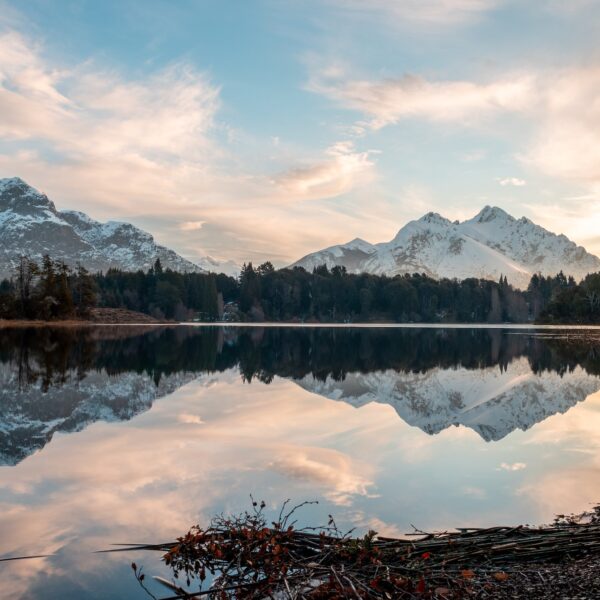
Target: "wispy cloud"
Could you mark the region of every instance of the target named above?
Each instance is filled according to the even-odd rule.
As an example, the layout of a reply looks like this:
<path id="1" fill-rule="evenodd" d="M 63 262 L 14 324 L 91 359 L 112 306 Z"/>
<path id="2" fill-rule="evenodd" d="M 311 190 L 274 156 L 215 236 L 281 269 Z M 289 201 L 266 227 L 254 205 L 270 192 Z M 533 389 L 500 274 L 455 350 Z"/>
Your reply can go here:
<path id="1" fill-rule="evenodd" d="M 526 463 L 519 462 L 513 463 L 508 463 L 504 462 L 500 464 L 499 470 L 512 471 L 517 471 L 522 470 L 526 468 Z"/>
<path id="2" fill-rule="evenodd" d="M 337 6 L 342 9 L 364 13 L 383 13 L 388 18 L 399 24 L 404 22 L 415 23 L 422 23 L 432 25 L 448 26 L 470 21 L 493 9 L 502 4 L 502 0 L 330 0 Z"/>
<path id="3" fill-rule="evenodd" d="M 590 68 L 566 70 L 555 74 L 546 81 L 546 91 L 539 115 L 539 127 L 530 148 L 522 155 L 522 160 L 548 174 L 575 181 L 592 184 L 596 190 L 600 189 L 600 106 L 598 91 L 600 87 L 600 67 L 588 67 Z"/>
<path id="4" fill-rule="evenodd" d="M 206 254 L 239 260 L 263 260 L 267 257 L 285 265 L 321 243 L 323 234 L 332 235 L 326 225 L 315 222 L 315 209 L 330 219 L 337 209 L 322 204 L 306 211 L 296 204 L 299 200 L 323 201 L 348 193 L 374 179 L 373 152 L 357 150 L 351 142 L 336 142 L 314 159 L 302 159 L 299 151 L 285 157 L 283 172 L 275 176 L 246 169 L 241 158 L 233 155 L 219 133 L 227 128 L 216 120 L 221 104 L 220 89 L 207 74 L 182 61 L 131 80 L 114 69 L 101 68 L 92 60 L 74 65 L 50 64 L 43 47 L 15 30 L 0 35 L 0 141 L 5 142 L 0 154 L 0 175 L 20 175 L 49 194 L 63 208 L 78 208 L 99 219 L 116 218 L 129 219 L 143 226 L 148 222 L 160 242 L 171 246 L 192 259 Z M 356 236 L 359 220 L 347 208 L 336 220 L 342 229 L 354 222 Z M 277 137 L 271 144 L 278 148 L 282 141 Z"/>
<path id="5" fill-rule="evenodd" d="M 320 162 L 294 168 L 276 177 L 274 181 L 284 192 L 291 194 L 291 198 L 325 198 L 338 196 L 358 186 L 370 182 L 374 177 L 375 166 L 370 157 L 373 151 L 357 152 L 352 142 L 344 141 L 335 144 L 326 150 L 324 159 Z"/>
<path id="6" fill-rule="evenodd" d="M 374 80 L 354 79 L 340 67 L 330 67 L 313 73 L 308 84 L 310 90 L 325 95 L 348 109 L 359 111 L 369 117 L 369 127 L 376 129 L 409 118 L 419 118 L 433 121 L 469 123 L 478 122 L 485 117 L 508 111 L 523 111 L 530 108 L 536 99 L 535 79 L 529 74 L 515 75 L 487 83 L 479 83 L 465 80 L 431 81 L 417 75 L 408 74 L 396 79 Z"/>
<path id="7" fill-rule="evenodd" d="M 525 186 L 527 182 L 523 179 L 515 177 L 508 177 L 504 178 L 497 178 L 498 183 L 503 187 L 508 186 L 521 187 Z"/>
<path id="8" fill-rule="evenodd" d="M 394 79 L 371 80 L 354 77 L 345 66 L 335 65 L 314 69 L 309 79 L 308 88 L 331 99 L 344 108 L 362 113 L 368 120 L 358 121 L 360 128 L 380 129 L 406 119 L 419 119 L 437 123 L 450 123 L 460 126 L 480 126 L 483 122 L 489 131 L 489 121 L 506 114 L 525 117 L 533 132 L 520 151 L 516 148 L 515 155 L 522 163 L 533 167 L 547 175 L 590 185 L 596 190 L 600 185 L 600 137 L 597 133 L 600 127 L 600 105 L 597 92 L 600 87 L 600 68 L 594 67 L 538 72 L 508 74 L 491 81 L 448 80 L 432 81 L 417 75 L 407 75 Z M 520 177 L 498 178 L 499 184 L 518 186 L 526 184 Z"/>
<path id="9" fill-rule="evenodd" d="M 15 31 L 0 35 L 0 136 L 11 139 L 42 139 L 50 142 L 70 158 L 79 160 L 94 159 L 108 160 L 114 158 L 153 162 L 167 157 L 175 159 L 185 153 L 196 157 L 211 144 L 207 137 L 219 104 L 219 89 L 203 74 L 186 64 L 177 64 L 161 70 L 140 81 L 126 81 L 117 74 L 96 70 L 89 64 L 71 68 L 55 68 L 45 63 L 41 50 Z"/>

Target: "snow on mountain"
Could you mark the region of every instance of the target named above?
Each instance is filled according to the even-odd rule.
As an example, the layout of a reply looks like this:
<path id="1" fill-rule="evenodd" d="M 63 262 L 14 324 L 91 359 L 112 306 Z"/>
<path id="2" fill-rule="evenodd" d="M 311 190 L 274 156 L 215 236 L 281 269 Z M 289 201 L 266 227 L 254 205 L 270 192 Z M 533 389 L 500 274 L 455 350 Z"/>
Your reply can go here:
<path id="1" fill-rule="evenodd" d="M 340 265 L 345 266 L 349 272 L 357 273 L 365 270 L 364 266 L 373 255 L 377 255 L 377 246 L 371 244 L 359 238 L 355 239 L 345 244 L 330 247 L 323 250 L 306 256 L 292 266 L 301 266 L 310 271 L 319 266 L 325 265 L 330 269 L 335 266 Z"/>
<path id="2" fill-rule="evenodd" d="M 291 266 L 301 266 L 310 271 L 317 266 L 325 264 L 330 268 L 339 264 L 352 273 L 364 272 L 392 276 L 409 273 L 424 273 L 435 278 L 459 278 L 475 277 L 496 280 L 504 274 L 510 283 L 520 288 L 526 287 L 533 274 L 555 275 L 560 270 L 579 279 L 590 273 L 600 271 L 600 259 L 562 235 L 552 233 L 524 218 L 516 219 L 498 207 L 487 206 L 473 218 L 463 222 L 451 221 L 435 213 L 428 213 L 419 219 L 406 224 L 390 242 L 373 244 L 357 239 L 345 244 L 330 247 L 303 257 Z"/>
<path id="3" fill-rule="evenodd" d="M 431 435 L 436 434 L 449 427 L 461 425 L 473 429 L 486 441 L 500 440 L 516 429 L 527 430 L 537 423 L 557 413 L 564 413 L 575 405 L 600 389 L 600 378 L 590 374 L 580 367 L 564 373 L 552 371 L 537 375 L 532 372 L 527 357 L 522 357 L 511 362 L 505 370 L 496 366 L 478 370 L 470 370 L 462 367 L 450 369 L 435 368 L 424 373 L 387 371 L 347 374 L 342 382 L 330 377 L 323 381 L 310 375 L 294 381 L 306 390 L 334 400 L 346 402 L 358 408 L 372 402 L 389 404 L 405 422 Z"/>
<path id="4" fill-rule="evenodd" d="M 150 234 L 128 223 L 112 221 L 101 223 L 80 212 L 72 211 L 58 211 L 52 201 L 19 178 L 0 179 L 0 276 L 5 277 L 11 274 L 20 257 L 24 254 L 38 261 L 45 253 L 72 266 L 79 262 L 92 271 L 105 271 L 112 267 L 127 270 L 149 269 L 158 257 L 163 266 L 179 272 L 204 272 L 203 268 L 185 259 L 166 247 L 157 244 Z"/>
<path id="5" fill-rule="evenodd" d="M 237 263 L 231 260 L 218 260 L 208 255 L 197 260 L 196 264 L 205 271 L 216 273 L 223 273 L 232 277 L 238 277 L 241 271 L 241 266 Z"/>

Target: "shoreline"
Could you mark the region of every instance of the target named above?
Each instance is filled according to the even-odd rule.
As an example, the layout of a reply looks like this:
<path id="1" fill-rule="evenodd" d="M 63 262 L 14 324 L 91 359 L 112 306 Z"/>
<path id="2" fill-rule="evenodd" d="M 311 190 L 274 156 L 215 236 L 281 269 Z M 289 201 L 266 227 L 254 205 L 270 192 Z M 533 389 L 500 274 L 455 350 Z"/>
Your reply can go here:
<path id="1" fill-rule="evenodd" d="M 113 320 L 76 319 L 47 321 L 18 319 L 12 320 L 0 320 L 0 329 L 33 327 L 34 328 L 57 327 L 73 328 L 90 327 L 123 326 L 136 326 L 143 325 L 159 327 L 187 327 L 204 328 L 217 327 L 240 328 L 350 328 L 409 329 L 479 329 L 548 330 L 600 331 L 600 325 L 596 324 L 585 325 L 516 323 L 387 323 L 375 322 L 343 323 L 339 322 L 323 323 L 275 322 L 270 321 L 260 322 L 236 322 L 226 321 L 204 322 L 172 321 L 160 321 L 144 315 L 148 319 L 129 319 L 121 321 Z"/>

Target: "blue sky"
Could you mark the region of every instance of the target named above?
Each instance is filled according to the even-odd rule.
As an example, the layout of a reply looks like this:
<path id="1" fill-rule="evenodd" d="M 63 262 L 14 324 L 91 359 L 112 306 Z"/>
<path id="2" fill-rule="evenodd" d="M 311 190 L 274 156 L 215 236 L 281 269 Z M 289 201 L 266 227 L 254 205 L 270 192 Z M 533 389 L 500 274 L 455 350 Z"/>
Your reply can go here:
<path id="1" fill-rule="evenodd" d="M 452 219 L 470 218 L 486 204 L 497 204 L 516 216 L 524 215 L 600 254 L 600 47 L 600 2 L 593 0 L 527 2 L 514 0 L 182 0 L 176 1 L 0 0 L 0 176 L 20 176 L 49 195 L 60 208 L 80 209 L 101 220 L 128 220 L 154 233 L 157 239 L 192 259 L 206 254 L 238 261 L 270 259 L 282 266 L 313 250 L 360 236 L 372 242 L 390 240 L 404 223 L 432 209 Z"/>

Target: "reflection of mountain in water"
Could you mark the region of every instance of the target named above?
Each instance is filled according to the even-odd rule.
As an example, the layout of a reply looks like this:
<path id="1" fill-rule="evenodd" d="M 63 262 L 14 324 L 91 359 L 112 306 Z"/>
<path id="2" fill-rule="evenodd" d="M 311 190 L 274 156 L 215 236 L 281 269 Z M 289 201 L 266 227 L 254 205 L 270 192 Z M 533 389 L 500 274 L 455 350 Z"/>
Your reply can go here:
<path id="1" fill-rule="evenodd" d="M 328 377 L 326 381 L 320 381 L 310 375 L 296 382 L 305 389 L 331 399 L 344 401 L 357 407 L 373 402 L 389 404 L 405 422 L 430 434 L 435 434 L 453 425 L 463 425 L 471 428 L 487 441 L 497 441 L 517 429 L 524 430 L 556 413 L 562 413 L 600 389 L 600 378 L 590 375 L 580 367 L 561 375 L 555 372 L 546 372 L 542 375 L 534 375 L 526 358 L 518 358 L 502 371 L 494 366 L 475 371 L 463 368 L 453 369 L 433 369 L 423 373 L 402 373 L 386 371 L 367 374 L 353 373 L 340 382 Z"/>
<path id="2" fill-rule="evenodd" d="M 194 374 L 184 373 L 165 376 L 157 384 L 148 374 L 129 372 L 111 376 L 104 371 L 94 371 L 81 380 L 69 373 L 60 387 L 51 387 L 43 392 L 40 382 L 16 393 L 15 374 L 4 364 L 0 370 L 0 464 L 15 464 L 36 450 L 44 447 L 56 432 L 73 432 L 82 430 L 88 425 L 97 421 L 125 421 L 150 408 L 154 400 L 173 392 L 194 378 Z"/>
<path id="3" fill-rule="evenodd" d="M 487 440 L 498 440 L 517 428 L 525 429 L 557 412 L 563 412 L 600 388 L 600 358 L 591 342 L 544 339 L 529 335 L 510 335 L 500 330 L 442 329 L 255 329 L 185 328 L 143 329 L 119 327 L 91 329 L 20 329 L 0 331 L 0 464 L 15 464 L 47 443 L 55 432 L 75 432 L 98 420 L 126 420 L 151 407 L 154 400 L 171 393 L 202 373 L 223 371 L 238 366 L 244 381 L 270 382 L 275 376 L 291 379 L 309 391 L 359 406 L 373 401 L 391 404 L 402 419 L 432 435 L 453 424 L 471 427 Z"/>

